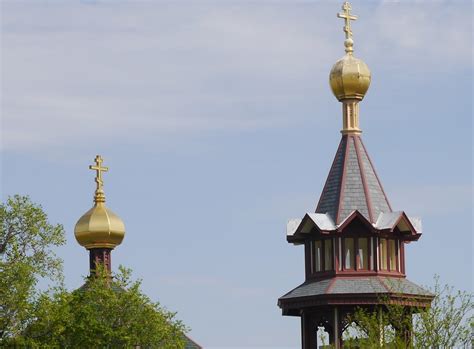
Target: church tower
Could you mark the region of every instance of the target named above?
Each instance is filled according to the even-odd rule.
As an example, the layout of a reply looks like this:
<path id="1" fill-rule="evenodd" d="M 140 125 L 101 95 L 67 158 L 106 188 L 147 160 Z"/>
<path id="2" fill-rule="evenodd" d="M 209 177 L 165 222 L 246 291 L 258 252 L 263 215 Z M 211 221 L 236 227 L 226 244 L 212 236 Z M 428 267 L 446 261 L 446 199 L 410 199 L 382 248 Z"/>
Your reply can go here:
<path id="1" fill-rule="evenodd" d="M 125 234 L 125 227 L 123 221 L 105 205 L 105 194 L 103 188 L 103 182 L 102 173 L 108 171 L 108 167 L 102 166 L 103 160 L 101 156 L 97 155 L 95 159 L 95 164 L 88 167 L 96 172 L 96 188 L 94 198 L 94 206 L 88 211 L 77 221 L 74 231 L 76 239 L 80 245 L 85 247 L 89 252 L 90 269 L 91 275 L 99 263 L 103 265 L 110 274 L 111 270 L 111 251 L 122 242 Z"/>
<path id="2" fill-rule="evenodd" d="M 342 136 L 315 212 L 306 213 L 302 219 L 290 220 L 287 226 L 287 241 L 295 245 L 303 245 L 305 256 L 305 282 L 279 298 L 278 305 L 282 310 L 283 315 L 301 317 L 302 349 L 316 349 L 318 327 L 324 327 L 329 336 L 331 344 L 338 349 L 343 347 L 342 334 L 348 325 L 348 317 L 358 306 L 371 310 L 384 308 L 378 306 L 387 302 L 404 306 L 407 310 L 407 317 L 416 308 L 430 306 L 433 295 L 406 279 L 405 258 L 405 246 L 412 241 L 417 241 L 421 235 L 421 223 L 419 219 L 407 216 L 404 211 L 393 211 L 361 137 L 362 132 L 359 125 L 359 106 L 370 86 L 371 74 L 368 66 L 354 55 L 354 43 L 352 38 L 351 21 L 358 19 L 351 12 L 351 5 L 344 1 L 342 11 L 336 16 L 345 20 L 345 55 L 333 65 L 329 78 L 330 86 L 336 98 L 342 105 Z M 398 331 L 402 331 L 406 340 L 410 340 L 410 328 L 397 328 L 397 324 L 392 325 Z"/>
<path id="3" fill-rule="evenodd" d="M 94 196 L 94 206 L 88 211 L 77 221 L 74 231 L 76 239 L 80 245 L 85 247 L 89 252 L 89 263 L 90 275 L 93 276 L 98 265 L 102 265 L 111 276 L 111 253 L 114 248 L 122 243 L 125 233 L 125 226 L 121 218 L 105 206 L 105 194 L 103 188 L 103 182 L 102 173 L 108 171 L 108 167 L 102 166 L 103 160 L 101 156 L 97 155 L 95 159 L 95 165 L 90 165 L 89 169 L 96 171 L 96 175 L 95 180 L 96 184 L 96 188 Z M 186 349 L 201 349 L 203 348 L 187 336 L 183 334 Z"/>

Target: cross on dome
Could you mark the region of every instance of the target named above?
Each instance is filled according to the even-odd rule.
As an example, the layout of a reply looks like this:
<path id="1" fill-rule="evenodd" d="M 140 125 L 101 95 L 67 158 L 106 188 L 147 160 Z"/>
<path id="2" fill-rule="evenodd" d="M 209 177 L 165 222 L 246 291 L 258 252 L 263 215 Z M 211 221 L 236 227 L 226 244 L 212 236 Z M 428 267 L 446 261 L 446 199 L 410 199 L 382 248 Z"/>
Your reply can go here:
<path id="1" fill-rule="evenodd" d="M 347 1 L 343 3 L 342 7 L 343 13 L 338 13 L 337 16 L 339 18 L 343 18 L 345 21 L 345 26 L 343 27 L 343 31 L 344 31 L 346 35 L 346 39 L 351 39 L 353 34 L 352 32 L 350 22 L 351 24 L 351 20 L 357 20 L 358 17 L 356 15 L 352 15 L 351 12 L 352 9 L 350 3 Z"/>
<path id="2" fill-rule="evenodd" d="M 95 161 L 96 165 L 91 165 L 90 164 L 89 169 L 97 171 L 96 172 L 95 182 L 97 183 L 97 187 L 95 192 L 94 201 L 97 202 L 105 202 L 105 195 L 103 191 L 103 185 L 102 172 L 106 172 L 108 171 L 108 167 L 102 166 L 103 161 L 102 156 L 98 155 L 95 157 Z"/>

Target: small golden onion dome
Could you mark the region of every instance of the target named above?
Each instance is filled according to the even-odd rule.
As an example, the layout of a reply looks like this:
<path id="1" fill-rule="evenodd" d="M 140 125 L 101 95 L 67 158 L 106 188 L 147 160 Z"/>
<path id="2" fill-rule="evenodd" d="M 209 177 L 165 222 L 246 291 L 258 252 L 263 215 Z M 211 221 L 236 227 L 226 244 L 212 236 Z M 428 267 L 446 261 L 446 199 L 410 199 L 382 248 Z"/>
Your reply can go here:
<path id="1" fill-rule="evenodd" d="M 76 223 L 74 231 L 76 239 L 80 245 L 85 247 L 86 249 L 97 248 L 114 248 L 122 242 L 125 234 L 125 226 L 120 217 L 107 208 L 103 202 L 97 202 L 94 207 L 85 213 Z"/>
<path id="2" fill-rule="evenodd" d="M 352 39 L 347 39 L 345 43 L 346 47 L 346 55 L 335 63 L 331 70 L 329 78 L 332 91 L 336 98 L 340 101 L 348 99 L 362 100 L 370 85 L 371 79 L 371 74 L 367 65 L 361 60 L 353 56 L 352 51 Z"/>
<path id="3" fill-rule="evenodd" d="M 125 234 L 125 226 L 121 218 L 105 206 L 105 195 L 103 189 L 102 173 L 108 171 L 108 167 L 102 166 L 103 158 L 98 154 L 95 159 L 96 164 L 88 167 L 92 170 L 96 170 L 97 174 L 95 180 L 97 186 L 94 197 L 95 205 L 80 218 L 75 225 L 74 234 L 79 244 L 87 249 L 98 248 L 114 248 L 122 242 Z"/>

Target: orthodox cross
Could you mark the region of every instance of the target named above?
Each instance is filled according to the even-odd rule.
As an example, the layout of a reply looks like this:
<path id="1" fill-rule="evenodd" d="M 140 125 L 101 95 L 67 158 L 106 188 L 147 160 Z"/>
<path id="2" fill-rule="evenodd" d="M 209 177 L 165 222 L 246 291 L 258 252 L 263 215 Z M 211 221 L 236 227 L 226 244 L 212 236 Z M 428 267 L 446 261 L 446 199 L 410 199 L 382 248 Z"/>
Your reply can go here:
<path id="1" fill-rule="evenodd" d="M 98 154 L 95 158 L 95 161 L 96 165 L 91 165 L 90 164 L 89 169 L 97 171 L 96 172 L 96 176 L 95 181 L 97 184 L 97 190 L 101 190 L 103 185 L 102 174 L 102 172 L 106 172 L 108 171 L 108 167 L 102 167 L 103 158 L 99 155 Z"/>
<path id="2" fill-rule="evenodd" d="M 346 39 L 348 39 L 352 38 L 352 32 L 350 22 L 351 24 L 351 20 L 356 20 L 358 16 L 350 14 L 352 9 L 350 3 L 347 1 L 345 1 L 342 6 L 343 13 L 338 13 L 337 16 L 339 18 L 343 18 L 345 21 L 345 25 L 343 29 L 346 35 Z"/>

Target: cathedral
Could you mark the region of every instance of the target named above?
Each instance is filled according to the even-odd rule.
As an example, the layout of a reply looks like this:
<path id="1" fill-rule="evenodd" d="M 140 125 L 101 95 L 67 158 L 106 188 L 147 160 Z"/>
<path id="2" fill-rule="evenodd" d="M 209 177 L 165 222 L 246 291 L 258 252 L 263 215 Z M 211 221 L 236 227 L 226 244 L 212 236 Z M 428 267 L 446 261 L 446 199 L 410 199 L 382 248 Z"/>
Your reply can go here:
<path id="1" fill-rule="evenodd" d="M 342 136 L 315 211 L 306 213 L 302 218 L 288 221 L 286 238 L 289 243 L 304 246 L 305 274 L 304 282 L 279 298 L 278 303 L 283 315 L 299 317 L 301 322 L 302 349 L 316 349 L 318 328 L 324 328 L 328 335 L 330 344 L 337 349 L 343 348 L 342 334 L 350 324 L 348 318 L 359 307 L 369 310 L 384 311 L 384 303 L 404 306 L 408 319 L 417 309 L 431 306 L 433 295 L 406 278 L 405 257 L 406 245 L 419 239 L 422 233 L 421 222 L 418 218 L 408 216 L 405 212 L 393 210 L 362 139 L 359 121 L 359 105 L 369 88 L 371 76 L 368 66 L 354 55 L 354 45 L 351 21 L 358 19 L 351 12 L 351 4 L 344 2 L 341 13 L 336 14 L 346 22 L 343 28 L 345 35 L 345 55 L 333 65 L 329 75 L 330 87 L 335 97 L 342 105 Z M 411 327 L 391 324 L 394 329 L 401 334 L 408 345 L 411 340 Z"/>

